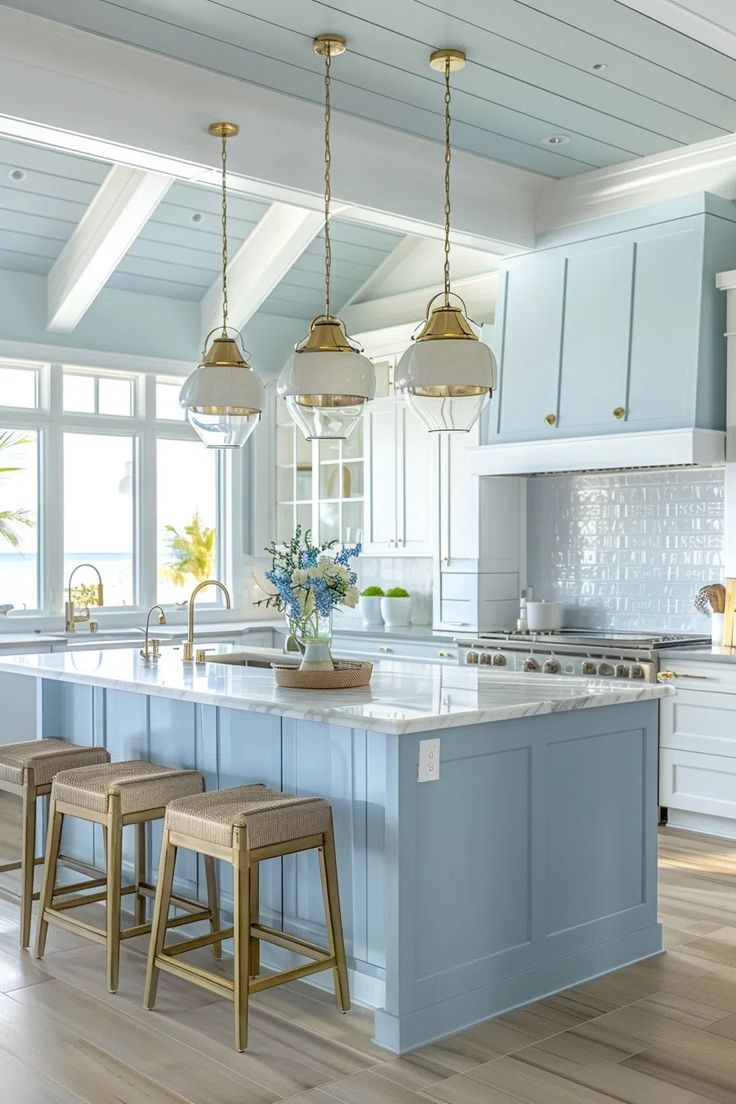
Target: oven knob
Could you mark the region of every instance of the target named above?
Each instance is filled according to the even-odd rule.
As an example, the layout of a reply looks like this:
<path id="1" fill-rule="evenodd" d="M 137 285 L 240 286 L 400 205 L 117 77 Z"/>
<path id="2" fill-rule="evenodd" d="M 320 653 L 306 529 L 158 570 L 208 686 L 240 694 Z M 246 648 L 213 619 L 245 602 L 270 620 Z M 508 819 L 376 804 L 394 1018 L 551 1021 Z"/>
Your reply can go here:
<path id="1" fill-rule="evenodd" d="M 615 674 L 615 667 L 609 663 L 603 662 L 598 665 L 597 671 L 597 675 L 601 677 L 613 677 Z"/>
<path id="2" fill-rule="evenodd" d="M 479 660 L 478 653 L 473 651 L 469 651 L 466 656 L 466 664 L 477 664 Z"/>
<path id="3" fill-rule="evenodd" d="M 597 670 L 595 662 L 589 661 L 584 661 L 582 665 L 581 671 L 583 675 L 595 675 Z"/>
<path id="4" fill-rule="evenodd" d="M 522 669 L 525 672 L 536 672 L 540 669 L 537 661 L 532 658 L 528 658 L 523 662 Z"/>
<path id="5" fill-rule="evenodd" d="M 507 660 L 506 656 L 500 653 L 495 653 L 493 656 L 492 662 L 494 666 L 504 666 L 507 664 Z"/>
<path id="6" fill-rule="evenodd" d="M 633 664 L 630 670 L 630 678 L 635 679 L 644 679 L 644 670 L 639 664 Z"/>
<path id="7" fill-rule="evenodd" d="M 551 659 L 544 662 L 543 667 L 543 672 L 547 674 L 558 674 L 560 671 L 560 664 L 556 659 Z"/>
<path id="8" fill-rule="evenodd" d="M 480 663 L 483 665 L 491 665 L 492 661 L 491 654 L 487 653 L 481 653 L 480 658 Z"/>
<path id="9" fill-rule="evenodd" d="M 628 678 L 630 673 L 629 668 L 624 664 L 618 664 L 616 667 L 616 678 Z"/>

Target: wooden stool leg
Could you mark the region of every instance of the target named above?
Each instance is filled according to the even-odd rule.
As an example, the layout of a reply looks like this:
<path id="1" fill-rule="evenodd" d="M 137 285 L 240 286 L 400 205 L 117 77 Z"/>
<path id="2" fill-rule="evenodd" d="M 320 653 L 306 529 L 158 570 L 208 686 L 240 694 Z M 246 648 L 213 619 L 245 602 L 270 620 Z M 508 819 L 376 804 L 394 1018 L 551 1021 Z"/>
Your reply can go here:
<path id="1" fill-rule="evenodd" d="M 32 773 L 26 772 L 26 776 L 23 795 L 22 866 L 20 944 L 21 948 L 27 948 L 30 943 L 35 862 L 37 795 Z"/>
<path id="2" fill-rule="evenodd" d="M 329 948 L 336 961 L 336 965 L 333 971 L 337 1008 L 344 1013 L 350 1010 L 349 986 L 339 899 L 338 880 L 333 830 L 331 822 L 330 827 L 323 837 L 323 847 L 319 849 L 320 865 Z"/>
<path id="3" fill-rule="evenodd" d="M 122 828 L 119 799 L 116 794 L 110 798 L 106 828 L 107 838 L 107 876 L 106 919 L 107 981 L 109 991 L 114 992 L 118 989 L 119 975 L 121 913 L 122 839 Z"/>
<path id="4" fill-rule="evenodd" d="M 172 891 L 177 849 L 169 843 L 169 832 L 164 828 L 158 873 L 148 957 L 144 998 L 144 1008 L 153 1009 L 156 999 L 159 970 L 156 964 L 156 957 L 163 952 Z"/>
<path id="5" fill-rule="evenodd" d="M 234 944 L 235 961 L 234 966 L 234 1005 L 235 1027 L 235 1050 L 244 1051 L 247 1047 L 250 962 L 250 899 L 250 866 L 247 842 L 243 841 L 239 830 L 235 828 L 233 852 Z"/>
<path id="6" fill-rule="evenodd" d="M 63 815 L 56 810 L 56 802 L 52 799 L 49 804 L 48 827 L 42 887 L 39 904 L 39 914 L 37 932 L 36 957 L 41 959 L 45 952 L 48 929 L 48 922 L 44 919 L 45 910 L 51 906 L 53 899 L 62 832 Z"/>
<path id="7" fill-rule="evenodd" d="M 136 827 L 135 877 L 137 890 L 146 880 L 146 822 L 142 821 Z M 146 898 L 138 891 L 135 897 L 135 926 L 142 925 L 146 923 Z"/>
<path id="8" fill-rule="evenodd" d="M 204 860 L 207 891 L 208 907 L 210 911 L 210 928 L 212 933 L 219 932 L 221 927 L 220 923 L 219 900 L 218 895 L 216 866 L 214 858 L 210 856 L 205 856 Z M 220 959 L 222 955 L 222 941 L 213 944 L 213 954 L 216 959 Z"/>
<path id="9" fill-rule="evenodd" d="M 259 890 L 260 874 L 260 864 L 256 862 L 251 865 L 250 876 L 250 903 L 251 923 L 260 923 L 260 894 Z M 260 940 L 251 936 L 250 955 L 250 974 L 254 977 L 260 975 Z"/>

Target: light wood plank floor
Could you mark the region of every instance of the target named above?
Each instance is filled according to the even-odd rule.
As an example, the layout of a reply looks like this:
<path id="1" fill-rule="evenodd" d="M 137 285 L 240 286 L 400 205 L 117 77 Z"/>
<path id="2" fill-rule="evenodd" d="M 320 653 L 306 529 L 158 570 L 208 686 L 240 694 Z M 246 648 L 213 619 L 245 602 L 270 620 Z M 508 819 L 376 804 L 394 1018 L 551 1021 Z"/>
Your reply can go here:
<path id="1" fill-rule="evenodd" d="M 123 949 L 120 992 L 113 996 L 104 991 L 104 949 L 52 927 L 48 954 L 41 964 L 17 948 L 17 909 L 0 887 L 0 1100 L 23 1104 L 266 1104 L 287 1100 L 292 1104 L 642 1104 L 734 1104 L 736 1100 L 736 844 L 666 831 L 661 835 L 661 910 L 668 946 L 667 954 L 486 1023 L 402 1059 L 392 1059 L 370 1042 L 372 1015 L 361 1009 L 339 1016 L 327 995 L 301 983 L 264 993 L 252 1000 L 250 1049 L 240 1056 L 231 1049 L 231 1009 L 228 1003 L 171 977 L 161 977 L 159 1009 L 151 1014 L 141 1008 L 146 942 L 130 941 Z M 0 794 L 0 862 L 17 847 L 19 822 L 17 803 Z M 10 887 L 13 878 L 4 875 L 0 886 Z"/>

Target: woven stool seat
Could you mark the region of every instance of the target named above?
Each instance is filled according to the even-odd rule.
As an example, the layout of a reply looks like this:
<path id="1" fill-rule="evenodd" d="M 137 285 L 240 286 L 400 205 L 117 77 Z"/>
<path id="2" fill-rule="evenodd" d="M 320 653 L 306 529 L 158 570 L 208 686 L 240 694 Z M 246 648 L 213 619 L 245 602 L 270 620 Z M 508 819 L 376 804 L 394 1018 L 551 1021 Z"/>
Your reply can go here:
<path id="1" fill-rule="evenodd" d="M 37 787 L 49 785 L 59 771 L 107 762 L 109 758 L 108 752 L 103 748 L 77 745 L 58 739 L 43 739 L 0 746 L 0 780 L 14 785 L 23 785 L 24 770 L 32 768 L 34 775 L 34 782 Z"/>
<path id="2" fill-rule="evenodd" d="M 327 801 L 317 797 L 301 797 L 272 790 L 261 784 L 254 784 L 180 798 L 169 803 L 166 811 L 165 826 L 169 831 L 182 834 L 204 842 L 229 847 L 233 846 L 233 833 L 236 828 L 246 828 L 249 848 L 253 850 L 326 832 L 331 825 L 331 811 Z"/>
<path id="3" fill-rule="evenodd" d="M 200 794 L 204 785 L 203 777 L 199 771 L 166 767 L 143 760 L 125 761 L 126 762 L 106 763 L 63 771 L 54 778 L 52 789 L 52 800 L 101 814 L 107 813 L 110 796 L 118 796 L 120 801 L 120 811 L 123 816 L 164 807 L 171 800 L 187 795 Z"/>

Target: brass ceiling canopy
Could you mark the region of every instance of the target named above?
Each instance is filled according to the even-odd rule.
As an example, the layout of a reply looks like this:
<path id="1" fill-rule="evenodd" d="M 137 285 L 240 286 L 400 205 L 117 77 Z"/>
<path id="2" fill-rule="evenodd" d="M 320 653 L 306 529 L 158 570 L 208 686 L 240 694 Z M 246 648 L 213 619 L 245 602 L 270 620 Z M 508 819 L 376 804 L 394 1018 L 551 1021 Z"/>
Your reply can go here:
<path id="1" fill-rule="evenodd" d="M 449 72 L 454 72 L 462 70 L 465 66 L 466 62 L 466 54 L 462 50 L 451 48 L 435 50 L 430 56 L 430 67 L 434 70 L 444 73 L 449 66 Z"/>
<path id="2" fill-rule="evenodd" d="M 218 137 L 225 139 L 236 137 L 239 133 L 240 129 L 238 125 L 230 122 L 214 122 L 209 125 L 208 132 L 211 136 Z"/>
<path id="3" fill-rule="evenodd" d="M 313 48 L 315 53 L 323 57 L 327 56 L 332 57 L 345 53 L 347 48 L 345 37 L 335 34 L 323 34 L 315 37 L 313 41 Z"/>

